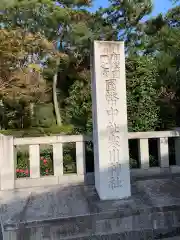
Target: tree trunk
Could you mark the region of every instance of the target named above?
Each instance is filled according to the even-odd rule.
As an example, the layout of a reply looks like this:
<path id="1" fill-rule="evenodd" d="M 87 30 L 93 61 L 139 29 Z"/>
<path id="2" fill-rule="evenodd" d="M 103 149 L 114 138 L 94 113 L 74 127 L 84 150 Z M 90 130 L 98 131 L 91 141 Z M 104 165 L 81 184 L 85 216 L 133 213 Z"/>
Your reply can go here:
<path id="1" fill-rule="evenodd" d="M 4 105 L 2 100 L 0 100 L 0 104 L 1 116 L 0 129 L 0 130 L 4 129 Z"/>
<path id="2" fill-rule="evenodd" d="M 60 126 L 62 125 L 62 121 L 58 102 L 56 87 L 57 85 L 57 78 L 58 74 L 57 72 L 54 76 L 53 81 L 53 97 L 54 107 L 56 118 L 57 125 Z"/>
<path id="3" fill-rule="evenodd" d="M 29 109 L 30 113 L 30 117 L 31 127 L 33 125 L 34 121 L 34 103 L 30 103 Z"/>

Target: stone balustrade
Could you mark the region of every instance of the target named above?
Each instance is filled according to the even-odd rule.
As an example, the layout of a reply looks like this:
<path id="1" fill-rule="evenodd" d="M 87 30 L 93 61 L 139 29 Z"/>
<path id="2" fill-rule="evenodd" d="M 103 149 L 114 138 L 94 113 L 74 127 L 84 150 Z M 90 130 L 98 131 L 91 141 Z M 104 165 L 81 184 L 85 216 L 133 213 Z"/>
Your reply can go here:
<path id="1" fill-rule="evenodd" d="M 46 186 L 58 184 L 63 185 L 92 184 L 94 184 L 94 173 L 86 173 L 85 148 L 85 142 L 93 140 L 91 137 L 80 135 L 70 135 L 41 137 L 27 138 L 15 138 L 11 136 L 6 136 L 0 135 L 0 190 L 20 189 L 20 188 L 40 186 Z M 131 177 L 144 177 L 167 173 L 180 173 L 180 130 L 175 130 L 173 131 L 145 132 L 128 133 L 128 139 L 138 139 L 138 148 L 140 165 L 140 169 L 131 169 Z M 16 146 L 29 145 L 30 177 L 26 178 L 20 178 L 16 179 L 15 168 L 16 170 Z M 54 176 L 40 176 L 40 145 L 44 145 L 44 144 L 53 146 L 53 162 Z M 77 174 L 63 174 L 63 143 L 76 143 L 76 162 Z M 158 153 L 159 167 L 149 167 L 149 146 L 148 139 L 152 138 L 158 139 Z M 168 138 L 172 137 L 175 138 L 175 148 L 176 166 L 169 166 L 169 153 Z"/>

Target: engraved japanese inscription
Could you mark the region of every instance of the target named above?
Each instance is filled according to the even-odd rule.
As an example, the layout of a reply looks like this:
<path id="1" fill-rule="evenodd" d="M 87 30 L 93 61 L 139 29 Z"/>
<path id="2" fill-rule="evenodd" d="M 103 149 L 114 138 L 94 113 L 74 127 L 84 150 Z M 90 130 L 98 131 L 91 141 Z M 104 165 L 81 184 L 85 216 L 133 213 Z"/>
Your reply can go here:
<path id="1" fill-rule="evenodd" d="M 104 51 L 103 55 L 100 56 L 101 75 L 104 81 L 105 87 L 105 96 L 107 104 L 107 109 L 105 110 L 107 114 L 108 122 L 107 128 L 108 140 L 108 154 L 109 152 L 108 173 L 109 178 L 108 181 L 109 187 L 113 190 L 122 186 L 122 184 L 120 176 L 121 172 L 120 155 L 120 127 L 117 122 L 116 118 L 118 117 L 119 111 L 117 108 L 117 106 L 119 99 L 117 86 L 117 82 L 120 76 L 120 54 L 115 53 L 116 49 L 112 50 L 107 48 Z"/>
<path id="2" fill-rule="evenodd" d="M 108 102 L 109 103 L 107 104 L 116 105 L 117 100 L 119 99 L 117 94 L 116 83 L 116 79 L 109 79 L 111 80 L 106 80 L 106 99 Z"/>

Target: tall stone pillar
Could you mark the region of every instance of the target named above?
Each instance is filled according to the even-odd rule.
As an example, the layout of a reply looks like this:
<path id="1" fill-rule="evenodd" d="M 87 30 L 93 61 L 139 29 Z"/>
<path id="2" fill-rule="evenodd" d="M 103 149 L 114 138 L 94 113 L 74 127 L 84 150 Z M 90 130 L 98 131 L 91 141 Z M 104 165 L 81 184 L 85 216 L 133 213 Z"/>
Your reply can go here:
<path id="1" fill-rule="evenodd" d="M 95 172 L 95 186 L 101 200 L 105 200 L 120 199 L 128 197 L 131 195 L 129 159 L 128 139 L 127 116 L 126 89 L 125 64 L 124 43 L 122 42 L 95 41 L 94 46 L 92 60 L 92 97 L 93 119 L 93 136 L 94 150 Z"/>

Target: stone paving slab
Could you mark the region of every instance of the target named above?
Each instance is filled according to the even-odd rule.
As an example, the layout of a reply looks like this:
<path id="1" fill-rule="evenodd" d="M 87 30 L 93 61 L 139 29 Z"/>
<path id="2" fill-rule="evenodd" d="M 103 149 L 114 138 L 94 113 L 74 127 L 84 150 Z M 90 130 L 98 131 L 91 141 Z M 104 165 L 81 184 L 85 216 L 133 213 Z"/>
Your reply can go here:
<path id="1" fill-rule="evenodd" d="M 115 201 L 100 201 L 93 186 L 83 187 L 85 186 L 67 187 L 61 187 L 57 186 L 53 187 L 43 188 L 26 189 L 22 190 L 5 192 L 0 192 L 0 211 L 3 224 L 23 222 L 28 222 L 65 218 L 96 214 L 100 214 L 112 213 L 114 217 L 121 217 L 151 211 L 149 212 L 165 209 L 174 210 L 172 209 L 180 210 L 180 191 L 178 191 L 180 182 L 180 178 L 176 179 L 164 179 L 140 181 L 135 182 L 132 186 L 132 197 L 127 199 Z"/>
<path id="2" fill-rule="evenodd" d="M 168 229 L 169 232 L 172 227 L 180 227 L 180 191 L 178 191 L 180 182 L 180 178 L 166 179 L 139 181 L 132 184 L 132 197 L 127 199 L 112 201 L 100 201 L 96 192 L 94 186 L 61 187 L 57 186 L 45 188 L 26 189 L 22 190 L 5 192 L 0 192 L 0 211 L 2 221 L 5 231 L 26 228 L 26 231 L 30 231 L 31 239 L 41 239 L 40 235 L 47 233 L 52 234 L 59 234 L 57 239 L 70 239 L 70 237 L 79 235 L 79 238 L 91 235 L 94 233 L 98 236 L 103 234 L 110 235 L 127 230 L 129 234 L 135 230 L 141 231 L 141 229 Z"/>
<path id="3" fill-rule="evenodd" d="M 85 197 L 82 192 L 83 191 L 83 187 L 77 186 L 78 187 L 62 188 L 56 188 L 58 187 L 49 188 L 47 192 L 45 193 L 39 194 L 38 189 L 36 192 L 32 192 L 31 198 L 26 211 L 24 218 L 25 221 L 29 221 L 45 219 L 58 218 L 67 218 L 67 217 L 90 214 L 90 212 L 88 208 L 88 202 L 87 202 Z"/>
<path id="4" fill-rule="evenodd" d="M 19 227 L 19 229 L 23 229 L 23 234 L 26 236 L 30 235 L 31 236 L 37 234 L 43 236 L 48 233 L 48 240 L 53 239 L 70 239 L 73 237 L 88 237 L 94 235 L 98 236 L 101 235 L 112 235 L 118 233 L 122 233 L 126 232 L 129 234 L 132 232 L 148 231 L 152 230 L 160 235 L 161 233 L 165 234 L 173 232 L 173 228 L 180 228 L 180 220 L 176 221 L 176 218 L 174 218 L 174 213 L 178 213 L 180 217 L 180 212 L 160 212 L 158 213 L 149 214 L 137 215 L 121 218 L 106 218 L 108 219 L 101 218 L 97 218 L 93 216 L 86 216 L 79 217 L 72 219 L 58 219 L 40 222 L 33 222 L 33 224 L 26 224 L 22 223 Z M 10 231 L 9 227 L 4 230 Z M 39 239 L 44 239 L 40 237 Z"/>
<path id="5" fill-rule="evenodd" d="M 180 195 L 180 191 L 178 191 L 179 188 L 180 178 L 174 179 L 158 179 L 154 180 L 138 181 L 136 185 L 136 187 L 140 190 L 145 200 L 146 198 L 146 203 L 149 205 L 160 207 L 165 206 L 179 205 Z M 178 182 L 179 180 L 179 184 Z"/>
<path id="6" fill-rule="evenodd" d="M 17 221 L 19 220 L 21 215 L 25 210 L 28 203 L 29 196 L 31 195 L 31 190 L 27 190 L 28 189 L 21 191 L 22 190 L 16 191 L 0 191 L 0 213 L 1 221 L 4 223 L 9 223 L 13 221 Z"/>

